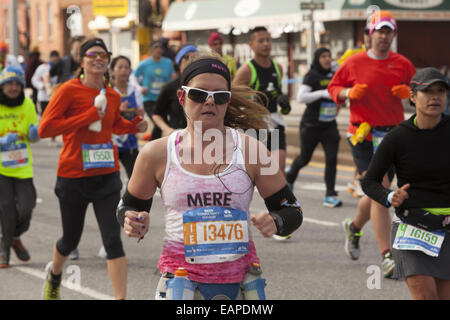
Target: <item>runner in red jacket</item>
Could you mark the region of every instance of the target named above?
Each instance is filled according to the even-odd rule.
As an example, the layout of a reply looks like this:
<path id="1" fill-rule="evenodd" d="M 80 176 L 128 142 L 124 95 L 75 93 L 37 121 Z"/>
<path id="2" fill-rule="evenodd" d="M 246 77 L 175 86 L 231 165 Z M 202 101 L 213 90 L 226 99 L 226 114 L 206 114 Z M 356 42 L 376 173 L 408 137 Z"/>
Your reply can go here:
<path id="1" fill-rule="evenodd" d="M 415 73 L 415 69 L 411 62 L 403 56 L 390 50 L 392 42 L 397 32 L 397 25 L 391 14 L 387 11 L 378 11 L 372 16 L 370 25 L 371 47 L 368 51 L 359 53 L 352 56 L 339 68 L 328 87 L 331 98 L 338 103 L 343 103 L 346 99 L 350 99 L 350 121 L 348 129 L 349 142 L 353 140 L 350 144 L 355 164 L 360 175 L 364 175 L 378 144 L 386 133 L 405 119 L 401 100 L 410 96 L 410 90 L 408 84 Z M 388 209 L 365 196 L 360 199 L 355 220 L 346 219 L 343 223 L 346 234 L 345 252 L 354 260 L 359 259 L 359 239 L 362 234 L 361 230 L 371 217 L 378 244 L 382 254 L 383 264 L 383 273 L 386 278 L 391 276 L 395 266 L 390 249 L 390 226 L 391 220 Z M 384 177 L 383 184 L 388 187 L 393 177 L 393 169 Z M 366 135 L 358 143 L 356 139 L 364 128 L 370 128 L 365 131 Z M 361 130 L 357 131 L 361 125 Z"/>

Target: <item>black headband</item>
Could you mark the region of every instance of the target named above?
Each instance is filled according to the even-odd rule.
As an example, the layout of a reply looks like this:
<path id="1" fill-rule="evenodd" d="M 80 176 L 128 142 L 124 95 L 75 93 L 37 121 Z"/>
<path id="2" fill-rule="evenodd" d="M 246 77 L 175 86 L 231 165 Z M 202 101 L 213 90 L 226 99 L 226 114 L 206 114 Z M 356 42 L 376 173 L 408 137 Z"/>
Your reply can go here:
<path id="1" fill-rule="evenodd" d="M 229 90 L 231 86 L 231 81 L 229 69 L 224 63 L 217 59 L 213 58 L 206 58 L 204 59 L 200 59 L 193 62 L 188 65 L 184 70 L 181 76 L 181 81 L 182 85 L 187 85 L 191 79 L 200 74 L 207 73 L 215 73 L 220 75 L 224 77 L 227 81 Z"/>
<path id="2" fill-rule="evenodd" d="M 102 39 L 97 38 L 86 41 L 82 46 L 81 46 L 79 55 L 80 55 L 81 60 L 89 49 L 95 46 L 99 46 L 103 48 L 109 55 L 110 53 Z"/>

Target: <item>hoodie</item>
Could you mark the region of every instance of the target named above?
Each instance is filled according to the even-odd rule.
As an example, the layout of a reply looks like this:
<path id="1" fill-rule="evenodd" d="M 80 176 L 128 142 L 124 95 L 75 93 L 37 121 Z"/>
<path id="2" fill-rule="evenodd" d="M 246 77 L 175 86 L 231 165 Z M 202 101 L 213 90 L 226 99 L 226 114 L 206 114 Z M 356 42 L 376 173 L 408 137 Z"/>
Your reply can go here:
<path id="1" fill-rule="evenodd" d="M 320 65 L 319 60 L 320 55 L 325 52 L 331 52 L 325 48 L 320 48 L 315 51 L 313 62 L 312 62 L 310 71 L 306 74 L 303 80 L 303 85 L 309 86 L 311 88 L 311 92 L 327 89 L 329 83 L 334 73 L 329 69 L 325 69 Z M 302 126 L 327 127 L 330 125 L 336 125 L 336 120 L 332 117 L 329 121 L 325 121 L 321 116 L 321 110 L 325 106 L 336 106 L 334 102 L 331 99 L 321 98 L 319 99 L 308 103 L 301 120 Z"/>
<path id="2" fill-rule="evenodd" d="M 383 176 L 390 166 L 394 164 L 399 188 L 405 184 L 411 184 L 408 190 L 409 198 L 404 201 L 401 207 L 406 209 L 411 208 L 450 208 L 450 117 L 443 115 L 440 122 L 433 129 L 420 129 L 414 124 L 415 114 L 407 120 L 402 122 L 384 137 L 372 159 L 365 177 L 362 182 L 362 188 L 369 197 L 386 206 L 387 195 L 392 191 L 381 186 Z"/>

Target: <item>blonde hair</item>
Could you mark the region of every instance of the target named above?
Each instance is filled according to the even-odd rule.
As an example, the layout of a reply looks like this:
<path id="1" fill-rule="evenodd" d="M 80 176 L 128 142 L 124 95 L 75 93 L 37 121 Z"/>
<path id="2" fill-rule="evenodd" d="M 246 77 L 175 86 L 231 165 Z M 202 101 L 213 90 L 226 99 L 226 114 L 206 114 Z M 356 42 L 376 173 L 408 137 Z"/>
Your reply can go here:
<path id="1" fill-rule="evenodd" d="M 227 109 L 224 120 L 225 126 L 231 127 L 237 129 L 241 129 L 245 130 L 250 129 L 267 129 L 267 124 L 264 119 L 269 115 L 269 110 L 265 107 L 266 103 L 263 101 L 263 97 L 256 91 L 247 86 L 231 84 L 231 100 Z M 213 58 L 225 63 L 220 55 L 214 52 L 203 52 L 195 53 L 188 58 L 187 65 L 188 65 L 195 61 L 208 58 L 209 59 Z"/>

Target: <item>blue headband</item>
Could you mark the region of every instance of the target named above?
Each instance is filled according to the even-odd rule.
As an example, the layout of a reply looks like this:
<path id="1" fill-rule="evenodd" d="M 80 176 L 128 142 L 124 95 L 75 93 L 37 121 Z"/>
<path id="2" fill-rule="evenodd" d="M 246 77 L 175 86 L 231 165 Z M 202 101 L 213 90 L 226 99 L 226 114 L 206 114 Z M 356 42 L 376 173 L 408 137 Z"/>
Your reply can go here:
<path id="1" fill-rule="evenodd" d="M 187 53 L 194 52 L 198 52 L 197 48 L 193 45 L 186 45 L 179 50 L 175 58 L 175 61 L 177 65 L 180 65 L 180 63 L 182 59 Z"/>

